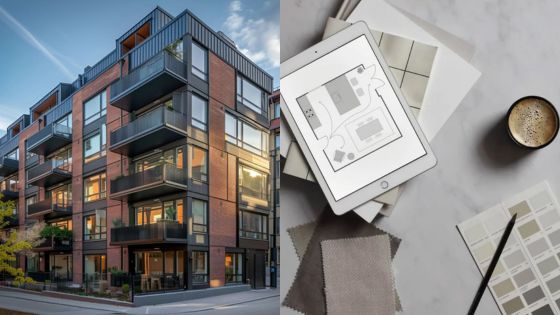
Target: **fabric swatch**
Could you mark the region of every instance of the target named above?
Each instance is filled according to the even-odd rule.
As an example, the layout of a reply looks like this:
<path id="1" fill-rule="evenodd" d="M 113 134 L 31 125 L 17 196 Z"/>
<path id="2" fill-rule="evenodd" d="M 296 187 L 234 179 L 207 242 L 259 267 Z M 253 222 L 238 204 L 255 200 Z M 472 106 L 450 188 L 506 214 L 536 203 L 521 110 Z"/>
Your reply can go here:
<path id="1" fill-rule="evenodd" d="M 287 231 L 289 234 L 297 255 L 300 261 L 301 261 L 304 255 L 310 240 L 315 230 L 317 223 L 314 221 L 309 223 L 296 226 L 288 229 Z"/>
<path id="2" fill-rule="evenodd" d="M 312 236 L 317 225 L 317 221 L 314 221 L 309 223 L 296 226 L 288 229 L 287 231 L 289 235 L 299 260 L 300 262 L 304 255 L 310 240 Z M 396 290 L 396 286 L 393 283 L 396 306 L 396 311 L 402 311 L 402 307 L 398 293 Z M 393 279 L 394 282 L 394 276 Z"/>
<path id="3" fill-rule="evenodd" d="M 321 241 L 321 247 L 325 285 L 326 308 L 329 315 L 363 314 L 382 315 L 393 315 L 396 310 L 391 263 L 391 256 L 390 241 L 388 235 Z"/>
<path id="4" fill-rule="evenodd" d="M 315 230 L 299 266 L 294 280 L 283 302 L 283 305 L 305 314 L 326 314 L 326 304 L 324 292 L 324 277 L 321 265 L 322 261 L 321 254 L 320 241 L 327 240 L 382 235 L 386 234 L 390 237 L 391 253 L 391 257 L 394 258 L 400 243 L 400 239 L 372 225 L 367 223 L 356 214 L 351 212 L 341 216 L 336 216 L 328 206 L 320 216 L 317 222 L 317 226 Z"/>

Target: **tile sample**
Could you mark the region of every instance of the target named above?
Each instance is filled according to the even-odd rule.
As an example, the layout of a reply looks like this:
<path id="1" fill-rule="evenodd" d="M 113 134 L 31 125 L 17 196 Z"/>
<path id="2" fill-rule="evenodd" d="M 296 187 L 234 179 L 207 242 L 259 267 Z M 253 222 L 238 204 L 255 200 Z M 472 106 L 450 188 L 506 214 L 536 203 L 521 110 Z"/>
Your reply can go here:
<path id="1" fill-rule="evenodd" d="M 515 226 L 501 256 L 502 267 L 503 271 L 493 273 L 488 286 L 502 314 L 560 314 L 560 206 L 547 182 L 543 182 L 515 195 L 495 206 L 461 223 L 457 227 L 482 275 L 486 271 L 491 257 L 501 238 L 506 225 L 513 214 L 518 214 Z M 489 256 L 490 248 L 492 252 Z"/>

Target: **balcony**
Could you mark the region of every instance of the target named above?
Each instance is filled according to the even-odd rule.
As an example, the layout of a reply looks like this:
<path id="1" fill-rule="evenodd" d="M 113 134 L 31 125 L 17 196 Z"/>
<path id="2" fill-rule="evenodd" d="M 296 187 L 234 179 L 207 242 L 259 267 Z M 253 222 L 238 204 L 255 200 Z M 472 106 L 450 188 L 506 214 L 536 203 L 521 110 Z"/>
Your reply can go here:
<path id="1" fill-rule="evenodd" d="M 2 201 L 7 201 L 14 200 L 19 198 L 19 192 L 17 188 L 18 187 L 7 187 L 4 189 L 0 190 L 0 194 L 2 194 L 1 202 Z"/>
<path id="2" fill-rule="evenodd" d="M 33 168 L 28 171 L 28 183 L 35 186 L 46 187 L 54 185 L 70 179 L 72 178 L 71 164 L 65 161 L 57 160 L 48 160 L 48 161 Z"/>
<path id="3" fill-rule="evenodd" d="M 149 199 L 153 199 L 157 197 L 175 193 L 185 192 L 187 189 L 187 176 L 186 169 L 180 169 L 171 164 L 162 164 L 145 171 L 118 178 L 111 180 L 110 199 L 132 202 Z"/>
<path id="4" fill-rule="evenodd" d="M 1 157 L 0 160 L 0 176 L 5 177 L 10 175 L 18 171 L 19 167 L 19 161 L 17 160 L 5 157 Z"/>
<path id="5" fill-rule="evenodd" d="M 29 138 L 27 150 L 38 155 L 46 156 L 67 145 L 72 143 L 72 130 L 67 126 L 56 124 L 50 124 Z"/>
<path id="6" fill-rule="evenodd" d="M 66 239 L 54 236 L 47 238 L 40 244 L 36 247 L 33 249 L 36 251 L 71 251 L 72 249 L 72 240 L 70 239 Z"/>
<path id="7" fill-rule="evenodd" d="M 187 83 L 187 73 L 185 64 L 166 51 L 162 51 L 144 64 L 116 82 L 111 85 L 111 94 L 110 101 L 112 105 L 130 112 L 139 108 L 173 91 Z"/>
<path id="8" fill-rule="evenodd" d="M 47 215 L 49 218 L 63 216 L 72 214 L 72 202 L 67 200 L 61 201 L 54 201 L 51 199 L 46 199 L 33 204 L 32 204 L 27 207 L 27 216 L 30 217 Z"/>
<path id="9" fill-rule="evenodd" d="M 187 136 L 187 121 L 186 116 L 181 113 L 170 110 L 163 107 L 161 107 L 143 116 L 116 130 L 111 133 L 111 142 L 110 151 L 129 156 L 134 156 L 157 148 Z"/>
<path id="10" fill-rule="evenodd" d="M 269 209 L 269 196 L 268 191 L 257 191 L 247 187 L 240 186 L 238 189 L 239 193 L 239 201 L 247 206 L 261 208 L 265 209 Z"/>
<path id="11" fill-rule="evenodd" d="M 159 221 L 159 222 L 152 224 L 125 227 L 111 228 L 111 245 L 151 244 L 156 243 L 181 243 L 186 244 L 187 240 L 187 225 L 172 221 Z"/>

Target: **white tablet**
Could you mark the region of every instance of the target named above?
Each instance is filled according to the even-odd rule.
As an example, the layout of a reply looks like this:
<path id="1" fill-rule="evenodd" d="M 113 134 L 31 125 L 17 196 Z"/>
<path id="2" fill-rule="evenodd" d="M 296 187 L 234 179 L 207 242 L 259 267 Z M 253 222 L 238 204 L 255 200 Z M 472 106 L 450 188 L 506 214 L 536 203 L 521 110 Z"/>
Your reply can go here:
<path id="1" fill-rule="evenodd" d="M 380 52 L 365 22 L 358 22 L 281 64 L 281 109 L 317 180 L 336 214 L 343 214 L 434 166 L 436 159 L 429 147 L 428 143 Z"/>

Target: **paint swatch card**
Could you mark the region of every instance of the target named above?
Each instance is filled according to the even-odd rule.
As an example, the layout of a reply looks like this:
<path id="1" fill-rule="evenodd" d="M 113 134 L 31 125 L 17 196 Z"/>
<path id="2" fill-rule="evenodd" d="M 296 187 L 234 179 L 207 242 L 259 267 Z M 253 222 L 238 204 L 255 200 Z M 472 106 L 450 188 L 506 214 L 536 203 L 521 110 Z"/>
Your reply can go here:
<path id="1" fill-rule="evenodd" d="M 489 283 L 490 290 L 502 314 L 531 314 L 535 315 L 554 314 L 560 314 L 560 207 L 547 182 L 543 182 L 461 223 L 457 227 L 480 271 L 484 275 L 498 245 L 507 223 L 513 214 L 517 213 L 518 217 L 513 231 L 508 241 Z"/>

